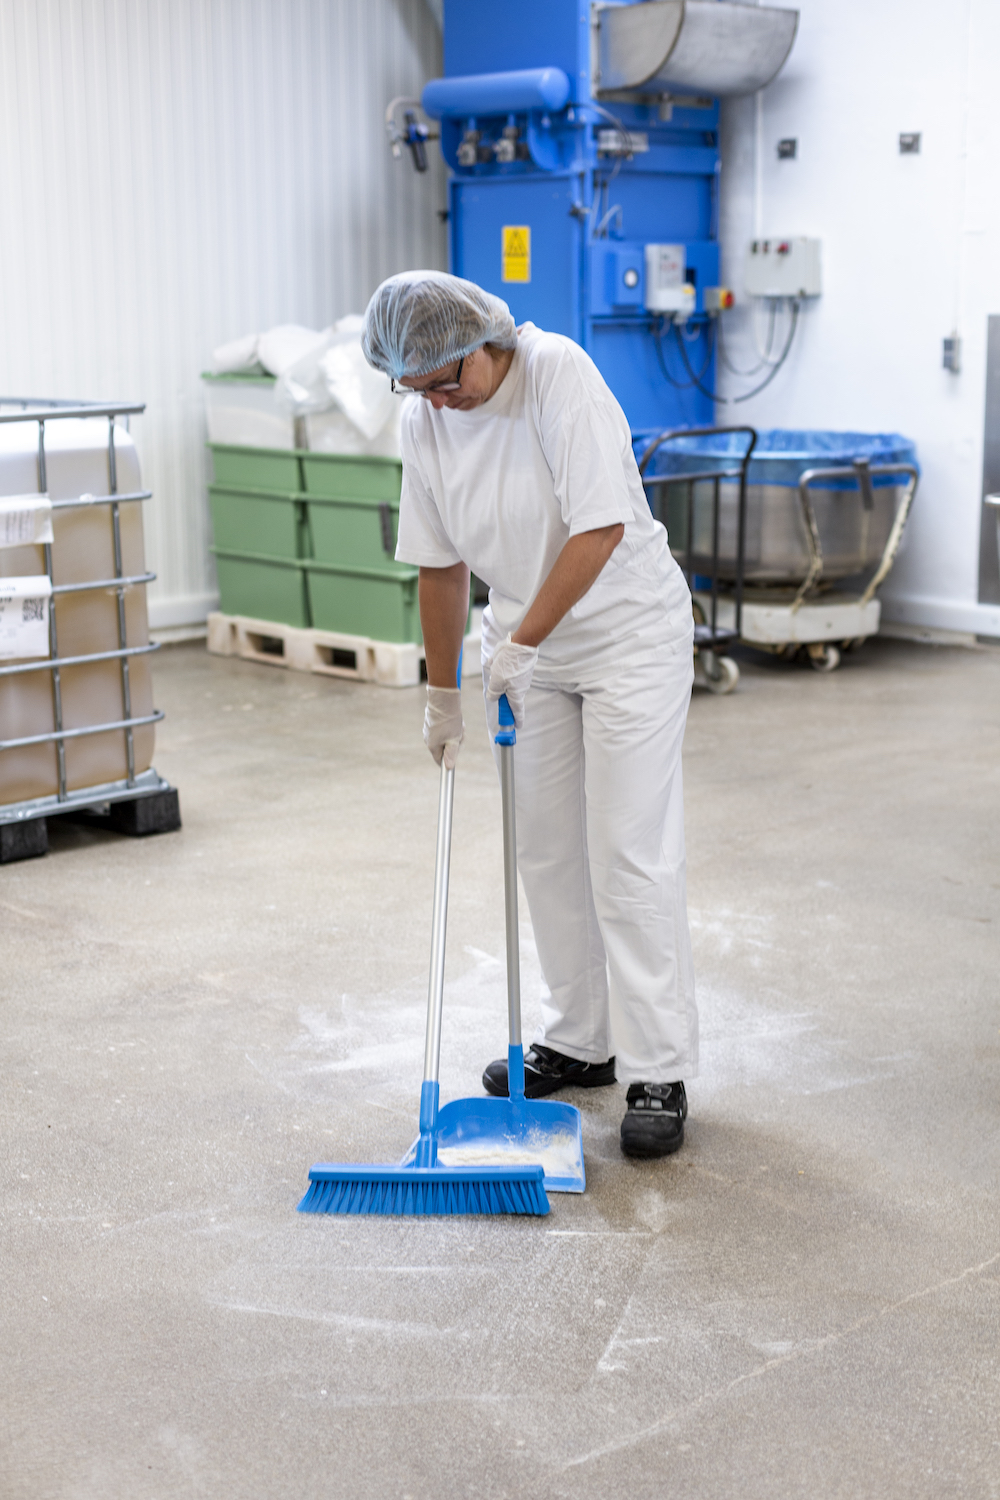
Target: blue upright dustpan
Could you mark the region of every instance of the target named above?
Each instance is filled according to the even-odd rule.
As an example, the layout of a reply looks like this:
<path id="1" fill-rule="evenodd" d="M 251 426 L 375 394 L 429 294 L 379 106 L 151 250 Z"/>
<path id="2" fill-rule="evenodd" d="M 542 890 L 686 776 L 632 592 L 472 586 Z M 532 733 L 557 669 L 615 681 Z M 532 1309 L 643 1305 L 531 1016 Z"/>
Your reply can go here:
<path id="1" fill-rule="evenodd" d="M 419 1136 L 402 1163 L 363 1165 L 320 1163 L 310 1169 L 308 1190 L 298 1206 L 301 1212 L 316 1213 L 401 1215 L 509 1213 L 543 1215 L 549 1212 L 540 1159 L 515 1152 L 509 1144 L 500 1152 L 489 1129 L 477 1124 L 484 1102 L 509 1110 L 508 1101 L 455 1100 L 439 1112 L 439 1072 L 451 834 L 455 773 L 442 762 L 439 806 L 424 1076 L 420 1099 Z M 440 1156 L 441 1122 L 447 1117 L 460 1159 L 450 1162 Z M 479 1154 L 466 1159 L 464 1141 L 475 1136 Z M 491 1129 L 498 1131 L 503 1123 L 494 1115 Z M 522 1107 L 533 1111 L 539 1107 L 522 1102 Z M 528 1139 L 524 1129 L 516 1140 Z M 523 1057 L 520 1077 L 523 1094 Z"/>
<path id="2" fill-rule="evenodd" d="M 509 1098 L 456 1099 L 442 1107 L 437 1118 L 438 1159 L 456 1165 L 541 1162 L 544 1170 L 544 1188 L 549 1191 L 584 1192 L 585 1178 L 580 1111 L 572 1105 L 550 1100 L 527 1100 L 524 1095 L 524 1058 L 521 1033 L 517 878 L 513 748 L 516 741 L 514 720 L 505 695 L 499 702 L 500 729 L 496 737 L 500 758 L 503 818 L 509 1044 L 508 1061 Z M 418 1138 L 406 1160 L 413 1160 L 421 1145 Z"/>

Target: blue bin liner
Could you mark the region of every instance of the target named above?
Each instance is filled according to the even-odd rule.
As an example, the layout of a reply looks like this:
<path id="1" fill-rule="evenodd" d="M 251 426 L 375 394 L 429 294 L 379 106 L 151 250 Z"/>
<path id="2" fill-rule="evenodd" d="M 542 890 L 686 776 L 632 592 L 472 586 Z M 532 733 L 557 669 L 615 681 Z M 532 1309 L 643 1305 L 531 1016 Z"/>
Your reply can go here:
<path id="1" fill-rule="evenodd" d="M 872 465 L 898 463 L 917 464 L 915 443 L 901 435 L 809 430 L 772 429 L 760 430 L 748 470 L 748 484 L 797 487 L 801 476 L 807 469 L 850 465 L 855 458 L 867 458 Z M 715 461 L 735 468 L 746 450 L 748 435 L 739 432 L 708 436 L 678 437 L 659 447 L 652 459 L 646 477 L 686 474 L 713 466 Z M 654 428 L 633 433 L 633 447 L 638 461 L 659 432 Z M 873 476 L 874 486 L 892 485 L 900 481 L 892 476 Z M 853 478 L 826 484 L 826 488 L 854 488 Z"/>

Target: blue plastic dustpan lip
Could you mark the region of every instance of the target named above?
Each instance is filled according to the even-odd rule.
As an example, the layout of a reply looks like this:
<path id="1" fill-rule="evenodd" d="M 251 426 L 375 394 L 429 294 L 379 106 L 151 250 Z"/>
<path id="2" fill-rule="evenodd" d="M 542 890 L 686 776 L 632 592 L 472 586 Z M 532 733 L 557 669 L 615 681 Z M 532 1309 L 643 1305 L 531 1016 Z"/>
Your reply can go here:
<path id="1" fill-rule="evenodd" d="M 558 1128 L 561 1134 L 573 1134 L 578 1151 L 579 1171 L 568 1175 L 556 1176 L 544 1174 L 545 1191 L 584 1193 L 586 1186 L 582 1133 L 582 1117 L 578 1108 L 563 1101 L 512 1099 L 485 1096 L 455 1099 L 441 1106 L 434 1129 L 439 1147 L 457 1143 L 453 1128 L 457 1121 L 469 1122 L 485 1116 L 506 1116 L 510 1128 L 505 1132 L 500 1119 L 489 1133 L 473 1131 L 464 1138 L 463 1145 L 477 1139 L 493 1139 L 507 1141 L 523 1131 L 526 1122 L 536 1131 L 553 1132 Z M 416 1153 L 416 1140 L 403 1160 L 404 1165 Z M 505 1174 L 515 1170 L 514 1166 L 496 1168 Z M 472 1166 L 470 1170 L 482 1172 L 489 1168 Z M 454 1172 L 460 1168 L 446 1168 Z"/>

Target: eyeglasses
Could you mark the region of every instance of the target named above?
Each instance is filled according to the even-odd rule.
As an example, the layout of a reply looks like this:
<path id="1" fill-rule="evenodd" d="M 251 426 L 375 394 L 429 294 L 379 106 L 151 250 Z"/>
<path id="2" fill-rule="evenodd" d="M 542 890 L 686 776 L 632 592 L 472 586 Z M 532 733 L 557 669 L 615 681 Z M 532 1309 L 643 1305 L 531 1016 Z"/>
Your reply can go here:
<path id="1" fill-rule="evenodd" d="M 446 394 L 454 392 L 460 389 L 465 357 L 464 355 L 459 362 L 454 380 L 436 383 L 426 388 L 418 390 L 408 387 L 397 385 L 395 380 L 391 379 L 391 389 L 393 394 L 400 396 L 420 396 L 426 398 L 433 394 Z"/>

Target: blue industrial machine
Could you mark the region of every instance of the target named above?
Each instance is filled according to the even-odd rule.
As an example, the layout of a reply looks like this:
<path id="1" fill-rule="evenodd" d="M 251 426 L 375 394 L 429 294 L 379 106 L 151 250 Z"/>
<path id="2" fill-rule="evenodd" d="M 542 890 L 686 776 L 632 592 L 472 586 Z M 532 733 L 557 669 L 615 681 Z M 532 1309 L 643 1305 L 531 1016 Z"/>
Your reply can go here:
<path id="1" fill-rule="evenodd" d="M 440 122 L 441 149 L 451 171 L 449 206 L 451 269 L 505 298 L 515 318 L 573 338 L 590 353 L 625 410 L 633 430 L 712 424 L 715 377 L 714 319 L 732 298 L 720 285 L 718 236 L 719 96 L 754 92 L 777 74 L 793 44 L 798 12 L 719 0 L 641 0 L 637 3 L 592 5 L 590 0 L 444 0 L 444 77 L 426 85 L 423 111 Z M 408 115 L 406 140 L 418 169 L 428 131 Z"/>

